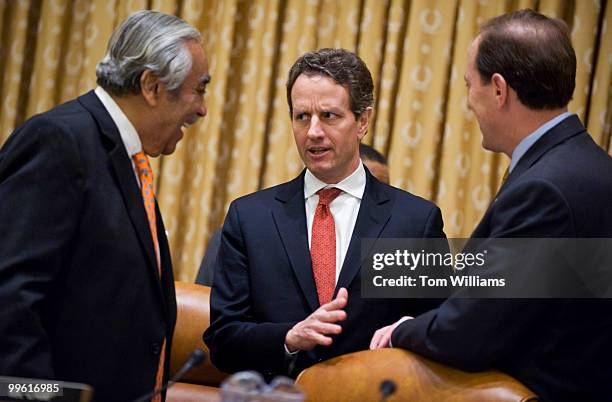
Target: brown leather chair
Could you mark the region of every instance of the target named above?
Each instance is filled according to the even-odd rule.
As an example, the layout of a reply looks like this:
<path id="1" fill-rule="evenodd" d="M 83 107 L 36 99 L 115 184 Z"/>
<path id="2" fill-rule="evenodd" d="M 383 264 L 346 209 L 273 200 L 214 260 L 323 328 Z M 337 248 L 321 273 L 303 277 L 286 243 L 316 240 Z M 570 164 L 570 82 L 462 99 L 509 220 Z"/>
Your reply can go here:
<path id="1" fill-rule="evenodd" d="M 396 392 L 389 397 L 388 401 L 533 401 L 538 401 L 536 395 L 523 385 L 508 375 L 495 371 L 472 373 L 464 372 L 432 361 L 405 350 L 397 349 L 383 349 L 371 351 L 363 351 L 340 356 L 317 364 L 303 371 L 298 377 L 297 382 L 305 393 L 307 402 L 324 401 L 381 401 L 380 384 L 385 380 L 392 380 L 396 386 Z"/>
<path id="2" fill-rule="evenodd" d="M 195 401 L 202 402 L 219 400 L 218 386 L 228 375 L 219 371 L 213 365 L 208 358 L 208 349 L 202 340 L 202 334 L 209 325 L 210 321 L 210 287 L 194 284 L 175 281 L 177 305 L 177 319 L 172 346 L 170 371 L 172 376 L 178 371 L 195 348 L 200 348 L 206 352 L 206 361 L 186 374 L 180 382 L 175 384 L 167 392 L 167 402 L 182 402 Z"/>

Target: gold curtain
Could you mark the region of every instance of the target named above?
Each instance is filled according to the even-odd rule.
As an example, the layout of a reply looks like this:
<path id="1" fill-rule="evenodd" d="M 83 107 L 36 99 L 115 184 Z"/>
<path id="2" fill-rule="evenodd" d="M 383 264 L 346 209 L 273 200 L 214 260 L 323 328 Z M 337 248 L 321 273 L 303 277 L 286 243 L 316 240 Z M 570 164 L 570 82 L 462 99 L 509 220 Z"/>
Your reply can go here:
<path id="1" fill-rule="evenodd" d="M 213 79 L 207 97 L 209 115 L 189 131 L 173 155 L 155 161 L 159 203 L 167 225 L 177 280 L 193 281 L 209 237 L 222 222 L 229 203 L 237 197 L 291 179 L 303 168 L 292 138 L 284 85 L 290 65 L 305 51 L 325 47 L 343 47 L 357 52 L 370 67 L 375 83 L 375 117 L 365 141 L 389 156 L 392 184 L 437 202 L 443 212 L 448 236 L 469 236 L 497 189 L 508 158 L 482 150 L 478 126 L 466 103 L 466 90 L 463 78 L 468 46 L 482 21 L 504 12 L 529 7 L 568 22 L 578 59 L 577 87 L 569 110 L 578 113 L 599 145 L 612 152 L 611 135 L 612 113 L 612 4 L 606 1 L 528 0 L 114 0 L 0 0 L 0 143 L 4 142 L 13 129 L 27 118 L 95 87 L 95 66 L 105 52 L 105 45 L 116 24 L 135 10 L 149 8 L 178 15 L 202 30 Z"/>

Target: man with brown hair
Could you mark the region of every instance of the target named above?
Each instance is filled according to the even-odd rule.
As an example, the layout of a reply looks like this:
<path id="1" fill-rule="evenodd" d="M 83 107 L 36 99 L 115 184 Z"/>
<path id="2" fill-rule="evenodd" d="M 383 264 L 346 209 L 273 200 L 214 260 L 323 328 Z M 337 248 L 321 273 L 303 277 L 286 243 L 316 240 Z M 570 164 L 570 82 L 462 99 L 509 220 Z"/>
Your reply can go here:
<path id="1" fill-rule="evenodd" d="M 568 112 L 567 107 L 575 87 L 576 59 L 565 23 L 527 9 L 496 17 L 487 22 L 469 48 L 465 78 L 468 88 L 468 104 L 478 121 L 483 137 L 483 148 L 506 154 L 511 160 L 508 176 L 471 238 L 612 238 L 612 158 L 596 145 L 577 116 Z M 545 400 L 603 400 L 612 394 L 609 365 L 612 356 L 612 304 L 609 299 L 475 299 L 451 297 L 438 308 L 415 318 L 406 316 L 395 324 L 377 331 L 371 342 L 372 349 L 391 345 L 411 350 L 430 358 L 466 370 L 474 371 L 496 368 L 520 380 Z M 561 266 L 526 266 L 510 263 L 506 272 L 514 276 L 527 269 L 552 270 L 550 277 L 555 280 Z M 576 280 L 574 291 L 578 294 L 587 287 Z M 535 272 L 530 271 L 523 274 L 535 280 Z M 585 266 L 569 267 L 578 273 Z"/>
<path id="2" fill-rule="evenodd" d="M 353 53 L 340 49 L 322 49 L 304 54 L 291 68 L 287 84 L 287 97 L 295 142 L 306 169 L 292 181 L 235 200 L 230 206 L 223 229 L 220 254 L 217 261 L 211 298 L 211 324 L 204 337 L 209 347 L 213 363 L 222 370 L 230 372 L 253 369 L 268 375 L 283 374 L 296 375 L 300 370 L 317 362 L 350 352 L 366 349 L 375 329 L 394 320 L 403 311 L 424 312 L 438 304 L 429 300 L 366 300 L 361 297 L 360 248 L 361 238 L 398 237 L 443 237 L 441 211 L 432 203 L 379 181 L 364 167 L 359 154 L 359 144 L 367 131 L 373 111 L 373 82 L 366 65 Z"/>

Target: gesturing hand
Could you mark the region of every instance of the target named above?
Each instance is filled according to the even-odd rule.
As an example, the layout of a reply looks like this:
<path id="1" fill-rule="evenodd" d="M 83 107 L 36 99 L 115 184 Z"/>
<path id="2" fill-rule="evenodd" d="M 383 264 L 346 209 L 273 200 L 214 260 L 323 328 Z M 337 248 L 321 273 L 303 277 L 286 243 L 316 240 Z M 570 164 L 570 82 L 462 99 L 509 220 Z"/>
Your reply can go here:
<path id="1" fill-rule="evenodd" d="M 332 338 L 325 335 L 329 334 L 338 334 L 342 332 L 342 327 L 334 323 L 346 319 L 346 312 L 342 309 L 347 305 L 348 297 L 348 293 L 345 288 L 341 288 L 338 293 L 335 299 L 328 303 L 323 305 L 302 321 L 296 324 L 287 334 L 285 340 L 285 344 L 290 352 L 301 350 L 311 350 L 317 345 L 323 345 L 328 346 L 332 344 Z"/>
<path id="2" fill-rule="evenodd" d="M 381 328 L 376 331 L 373 336 L 370 345 L 370 349 L 378 349 L 388 347 L 390 346 L 390 340 L 394 329 L 400 324 L 405 321 L 409 319 L 414 319 L 410 316 L 404 316 L 396 322 L 390 325 Z"/>

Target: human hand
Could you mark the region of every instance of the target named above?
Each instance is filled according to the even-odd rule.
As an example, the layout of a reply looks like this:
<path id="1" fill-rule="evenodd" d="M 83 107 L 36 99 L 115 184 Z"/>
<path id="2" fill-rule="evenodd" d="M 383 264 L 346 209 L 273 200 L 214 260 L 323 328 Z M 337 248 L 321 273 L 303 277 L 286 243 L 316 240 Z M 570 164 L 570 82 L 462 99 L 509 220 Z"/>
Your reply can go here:
<path id="1" fill-rule="evenodd" d="M 342 309 L 347 305 L 348 297 L 348 292 L 345 288 L 341 288 L 338 292 L 336 298 L 320 307 L 305 319 L 294 326 L 287 334 L 285 340 L 285 345 L 290 352 L 294 352 L 298 350 L 311 350 L 317 345 L 330 346 L 334 340 L 326 334 L 338 334 L 342 332 L 342 327 L 334 323 L 346 319 L 346 312 Z"/>
<path id="2" fill-rule="evenodd" d="M 403 322 L 410 319 L 412 319 L 415 317 L 408 316 L 404 316 L 395 323 L 381 328 L 376 331 L 373 336 L 370 345 L 370 350 L 376 349 L 385 348 L 390 346 L 390 342 L 391 336 L 396 327 Z"/>

